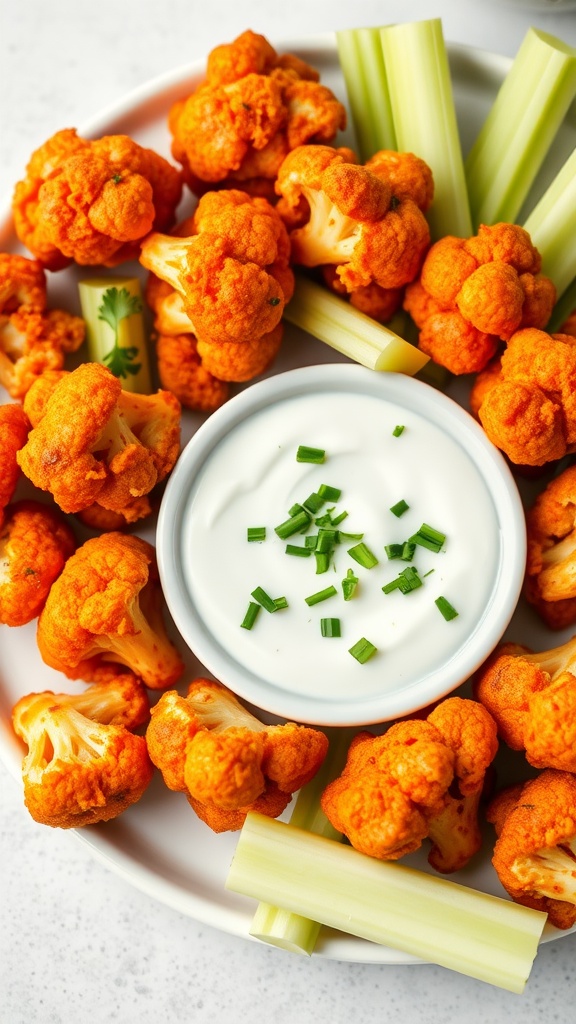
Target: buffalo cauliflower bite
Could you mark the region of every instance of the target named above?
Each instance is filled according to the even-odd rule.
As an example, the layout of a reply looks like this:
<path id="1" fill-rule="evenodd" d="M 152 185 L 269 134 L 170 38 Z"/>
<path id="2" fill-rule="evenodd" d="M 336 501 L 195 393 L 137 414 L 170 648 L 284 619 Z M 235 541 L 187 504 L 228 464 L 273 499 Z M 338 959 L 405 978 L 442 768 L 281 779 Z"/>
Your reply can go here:
<path id="1" fill-rule="evenodd" d="M 170 472 L 178 456 L 180 441 L 180 403 L 170 391 L 160 391 L 154 395 L 139 395 L 124 391 L 119 380 L 105 367 L 96 363 L 85 363 L 69 374 L 39 380 L 30 391 L 26 407 L 34 423 L 26 444 L 18 453 L 18 461 L 26 476 L 40 489 L 51 493 L 64 512 L 78 512 L 96 503 L 106 509 L 123 515 L 127 522 L 135 521 L 150 512 L 148 496 L 154 486 Z"/>
<path id="2" fill-rule="evenodd" d="M 327 287 L 336 294 L 349 299 L 350 304 L 366 315 L 385 325 L 402 306 L 404 292 L 402 288 L 383 288 L 374 282 L 368 285 L 359 287 L 348 292 L 339 277 L 335 266 L 329 264 L 321 268 L 322 277 Z"/>
<path id="3" fill-rule="evenodd" d="M 139 241 L 153 229 L 164 230 L 171 226 L 182 189 L 180 172 L 152 150 L 144 148 L 125 135 L 108 136 L 95 140 L 80 139 L 72 128 L 57 133 L 32 155 L 24 179 L 17 183 L 13 198 L 14 223 L 18 237 L 47 269 L 57 270 L 73 261 L 82 265 L 115 265 L 137 255 Z"/>
<path id="4" fill-rule="evenodd" d="M 75 538 L 69 526 L 55 510 L 32 500 L 23 500 L 7 507 L 4 521 L 0 527 L 0 623 L 12 626 L 20 626 L 37 617 L 44 605 L 51 586 L 62 570 L 67 559 L 75 549 Z"/>
<path id="5" fill-rule="evenodd" d="M 423 213 L 414 201 L 405 194 L 396 196 L 392 182 L 382 175 L 373 173 L 369 168 L 347 160 L 345 154 L 326 146 L 300 146 L 291 152 L 281 166 L 275 188 L 287 207 L 300 210 L 303 198 L 308 206 L 307 222 L 291 231 L 292 258 L 295 263 L 310 267 L 332 264 L 347 292 L 375 283 L 385 289 L 402 287 L 416 277 L 430 240 L 429 229 Z"/>
<path id="6" fill-rule="evenodd" d="M 491 372 L 488 379 L 480 384 L 482 400 L 475 400 L 478 417 L 489 439 L 508 456 L 512 463 L 529 466 L 541 466 L 576 450 L 576 340 L 569 335 L 551 334 L 533 327 L 516 331 L 509 340 L 500 360 L 498 372 Z"/>
<path id="7" fill-rule="evenodd" d="M 17 461 L 17 454 L 26 442 L 30 425 L 22 406 L 16 403 L 0 404 L 0 526 L 2 525 L 5 508 L 11 500 L 15 491 L 21 471 Z"/>
<path id="8" fill-rule="evenodd" d="M 556 299 L 555 288 L 551 281 L 540 273 L 541 259 L 527 232 L 518 225 L 499 223 L 491 226 L 481 225 L 477 234 L 467 239 L 447 236 L 434 243 L 425 257 L 418 281 L 407 288 L 405 305 L 420 331 L 419 346 L 431 358 L 455 374 L 480 372 L 515 332 L 523 328 L 544 328 L 548 322 Z"/>
<path id="9" fill-rule="evenodd" d="M 274 198 L 273 185 L 281 162 L 291 149 L 305 143 L 330 143 L 346 125 L 346 110 L 328 88 L 320 84 L 318 72 L 293 55 L 280 56 L 263 36 L 247 30 L 231 43 L 218 46 L 209 54 L 205 78 L 190 95 L 174 104 L 169 115 L 173 157 L 182 165 L 185 178 L 192 190 L 200 194 L 211 184 L 243 187 L 252 193 Z"/>
<path id="10" fill-rule="evenodd" d="M 216 831 L 240 828 L 248 810 L 258 809 L 275 817 L 283 811 L 296 791 L 313 777 L 323 761 L 328 747 L 327 737 L 321 731 L 292 723 L 281 725 L 266 725 L 244 708 L 232 692 L 218 682 L 201 678 L 191 682 L 185 698 L 173 690 L 164 694 L 152 710 L 146 736 L 150 757 L 162 773 L 166 785 L 172 790 L 184 792 L 200 817 Z"/>
<path id="11" fill-rule="evenodd" d="M 62 572 L 52 587 L 38 621 L 37 640 L 41 655 L 45 663 L 72 678 L 92 679 L 96 670 L 109 661 L 128 666 L 149 688 L 158 689 L 173 685 L 183 672 L 183 663 L 177 650 L 168 638 L 163 619 L 163 600 L 153 547 L 138 537 L 117 532 L 109 532 L 88 540 L 68 559 Z"/>
<path id="12" fill-rule="evenodd" d="M 237 189 L 203 195 L 192 218 L 180 227 L 177 237 L 153 233 L 142 243 L 140 260 L 144 267 L 170 286 L 177 295 L 163 294 L 156 288 L 152 293 L 156 309 L 156 327 L 160 334 L 194 333 L 197 341 L 197 351 L 206 370 L 220 380 L 245 381 L 264 371 L 277 353 L 281 340 L 281 320 L 285 304 L 292 296 L 294 280 L 289 264 L 290 248 L 286 229 L 278 213 L 265 199 L 251 197 Z M 191 233 L 182 237 L 183 228 Z"/>
<path id="13" fill-rule="evenodd" d="M 488 808 L 488 820 L 494 824 L 497 836 L 492 862 L 502 884 L 512 899 L 516 902 L 548 914 L 549 923 L 560 929 L 568 929 L 576 923 L 576 777 L 570 773 L 548 769 L 528 782 L 505 789 L 492 800 Z"/>
<path id="14" fill-rule="evenodd" d="M 83 319 L 58 309 L 48 309 L 44 269 L 39 262 L 18 255 L 0 254 L 0 382 L 13 398 L 22 399 L 34 381 L 45 371 L 62 369 L 66 354 L 76 351 L 84 341 L 85 327 Z"/>
<path id="15" fill-rule="evenodd" d="M 526 576 L 524 592 L 527 599 L 535 608 L 549 627 L 555 629 L 563 628 L 576 622 L 576 466 L 570 466 L 547 484 L 527 513 L 527 530 L 528 550 Z"/>
<path id="16" fill-rule="evenodd" d="M 476 697 L 488 710 L 496 722 L 500 736 L 513 750 L 524 750 L 527 761 L 536 768 L 548 768 L 576 772 L 576 637 L 560 646 L 549 650 L 534 653 L 527 647 L 510 643 L 501 644 L 477 675 L 474 685 Z"/>
<path id="17" fill-rule="evenodd" d="M 149 704 L 142 684 L 128 672 L 108 675 L 106 681 L 90 685 L 83 694 L 32 693 L 18 701 L 12 712 L 13 729 L 29 748 L 22 765 L 25 803 L 32 817 L 39 823 L 62 828 L 78 827 L 112 819 L 140 799 L 151 780 L 153 772 L 144 737 L 135 735 L 130 730 L 142 724 L 148 716 Z"/>
<path id="18" fill-rule="evenodd" d="M 393 725 L 381 736 L 360 732 L 352 742 L 344 772 L 324 790 L 321 801 L 324 812 L 334 827 L 344 833 L 357 850 L 380 859 L 394 860 L 418 849 L 427 836 L 432 842 L 428 860 L 436 870 L 446 873 L 462 868 L 480 848 L 481 840 L 478 822 L 478 808 L 486 771 L 497 751 L 496 725 L 485 709 L 473 701 L 460 698 L 448 698 L 424 719 L 404 720 Z"/>

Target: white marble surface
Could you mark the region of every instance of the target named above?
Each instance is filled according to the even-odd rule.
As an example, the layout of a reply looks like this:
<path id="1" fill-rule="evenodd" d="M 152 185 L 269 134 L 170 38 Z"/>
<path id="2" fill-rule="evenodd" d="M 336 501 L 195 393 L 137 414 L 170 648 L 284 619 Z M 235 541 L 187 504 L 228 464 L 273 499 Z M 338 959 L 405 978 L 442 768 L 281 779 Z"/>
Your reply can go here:
<path id="1" fill-rule="evenodd" d="M 0 1024 L 76 1024 L 80 1021 L 152 1024 L 273 1021 L 279 1024 L 322 1022 L 370 1024 L 374 1021 L 434 1024 L 483 1024 L 487 1020 L 532 1023 L 573 1020 L 576 934 L 541 948 L 524 996 L 513 996 L 433 966 L 390 967 L 307 960 L 215 931 L 155 902 L 98 863 L 73 835 L 36 826 L 22 808 L 20 790 L 0 765 Z M 33 149 L 58 128 L 81 124 L 119 96 L 153 76 L 202 56 L 214 45 L 250 27 L 276 40 L 347 27 L 442 15 L 446 39 L 513 55 L 529 24 L 539 25 L 576 45 L 576 14 L 551 6 L 550 13 L 537 13 L 522 5 L 488 0 L 407 0 L 403 3 L 329 0 L 291 0 L 287 5 L 270 0 L 162 0 L 30 0 L 18 5 L 4 0 L 0 7 L 0 195 L 7 195 Z"/>

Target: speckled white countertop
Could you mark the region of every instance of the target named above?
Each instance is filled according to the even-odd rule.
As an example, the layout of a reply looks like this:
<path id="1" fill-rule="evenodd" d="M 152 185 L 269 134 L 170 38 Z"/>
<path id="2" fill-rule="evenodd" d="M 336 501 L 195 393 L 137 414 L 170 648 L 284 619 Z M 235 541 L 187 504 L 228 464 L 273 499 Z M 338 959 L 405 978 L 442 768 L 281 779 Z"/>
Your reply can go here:
<path id="1" fill-rule="evenodd" d="M 546 1024 L 574 1019 L 576 934 L 542 947 L 524 995 L 516 997 L 433 966 L 379 966 L 304 959 L 217 931 L 155 901 L 93 859 L 89 849 L 72 834 L 37 826 L 23 809 L 20 790 L 0 764 L 0 1024 L 107 1024 L 209 1022 L 297 1024 L 400 1022 L 404 1024 L 485 1024 L 485 1020 Z M 542 27 L 576 45 L 576 15 L 551 5 L 550 13 L 535 13 L 526 5 L 495 0 L 406 0 L 402 5 L 384 0 L 292 0 L 284 5 L 270 0 L 98 0 L 34 0 L 13 4 L 0 4 L 0 195 L 7 196 L 33 149 L 59 128 L 81 124 L 132 88 L 165 71 L 204 56 L 210 48 L 249 27 L 277 41 L 340 28 L 441 15 L 446 38 L 513 56 L 530 23 Z"/>

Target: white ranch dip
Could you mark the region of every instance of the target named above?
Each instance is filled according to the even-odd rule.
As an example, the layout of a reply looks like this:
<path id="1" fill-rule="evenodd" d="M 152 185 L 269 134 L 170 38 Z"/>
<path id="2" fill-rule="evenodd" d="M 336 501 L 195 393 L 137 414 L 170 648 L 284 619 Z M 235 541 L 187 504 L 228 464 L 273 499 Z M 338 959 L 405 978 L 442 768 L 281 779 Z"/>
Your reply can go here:
<path id="1" fill-rule="evenodd" d="M 250 415 L 215 445 L 190 487 L 182 517 L 185 583 L 203 626 L 241 667 L 282 689 L 320 699 L 357 700 L 405 687 L 446 664 L 474 633 L 493 592 L 501 554 L 498 520 L 488 486 L 466 450 L 431 421 L 386 399 L 354 392 L 324 392 L 285 398 Z M 328 572 L 315 574 L 315 559 L 285 555 L 286 543 L 304 544 L 302 534 L 281 541 L 273 528 L 288 518 L 291 506 L 304 500 L 323 483 L 341 489 L 341 498 L 324 506 L 349 513 L 339 529 L 359 534 L 380 562 L 370 570 L 358 565 L 346 552 L 356 541 L 346 541 L 336 547 Z M 397 590 L 386 596 L 381 589 L 408 563 L 387 559 L 383 546 L 408 539 L 425 522 L 447 536 L 440 554 L 417 546 L 413 562 L 423 580 L 423 586 L 405 595 Z M 255 587 L 261 587 L 272 597 L 286 596 L 289 608 L 270 613 L 262 609 L 251 631 L 240 626 Z M 322 465 L 300 464 L 295 458 L 299 444 L 325 449 L 326 459 Z M 376 646 L 378 652 L 362 665 L 348 651 L 363 636 Z M 343 601 L 341 580 L 351 567 L 360 581 L 353 600 Z M 342 637 L 321 637 L 320 618 L 340 618 Z M 304 598 L 333 584 L 339 593 L 311 608 Z M 441 594 L 458 610 L 458 617 L 446 622 L 434 602 Z M 267 526 L 266 541 L 247 543 L 247 527 Z M 410 508 L 398 519 L 389 508 L 404 498 Z M 400 437 L 392 434 L 397 424 L 406 426 Z"/>

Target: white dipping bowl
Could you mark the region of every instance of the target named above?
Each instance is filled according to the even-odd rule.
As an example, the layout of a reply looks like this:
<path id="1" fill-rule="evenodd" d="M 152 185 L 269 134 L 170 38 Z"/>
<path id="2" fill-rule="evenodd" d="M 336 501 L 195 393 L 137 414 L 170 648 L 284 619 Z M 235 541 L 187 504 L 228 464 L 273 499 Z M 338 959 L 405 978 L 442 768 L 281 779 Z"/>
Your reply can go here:
<path id="1" fill-rule="evenodd" d="M 158 520 L 157 547 L 160 575 L 169 610 L 184 641 L 207 670 L 246 701 L 281 718 L 323 726 L 371 725 L 409 714 L 450 693 L 469 678 L 499 642 L 513 614 L 521 591 L 526 555 L 525 518 L 519 494 L 507 464 L 472 417 L 450 398 L 419 380 L 400 374 L 374 372 L 351 363 L 306 367 L 279 374 L 248 387 L 210 416 L 188 442 L 168 482 Z M 329 502 L 316 514 L 348 512 L 338 529 L 358 533 L 379 561 L 368 570 L 347 553 L 359 541 L 341 536 L 327 572 L 317 573 L 315 555 L 300 558 L 285 553 L 286 544 L 306 544 L 302 534 L 280 539 L 274 528 L 288 518 L 291 505 L 305 501 L 322 483 L 342 490 L 341 499 Z M 425 522 L 447 536 L 439 553 L 417 545 L 412 563 L 386 557 L 385 545 L 406 541 Z M 271 613 L 261 608 L 252 630 L 240 626 L 254 590 L 260 586 L 271 598 L 286 597 L 289 606 Z M 381 590 L 411 563 L 417 569 L 422 585 L 408 593 Z M 301 444 L 326 450 L 322 465 L 297 462 L 296 451 Z M 349 650 L 364 637 L 377 651 L 363 664 Z M 359 582 L 352 600 L 344 600 L 340 583 L 351 568 Z M 341 636 L 322 636 L 321 618 L 339 619 Z M 434 603 L 441 595 L 459 614 L 448 622 Z M 266 540 L 248 543 L 247 528 L 266 526 Z M 305 599 L 332 586 L 336 593 L 310 606 Z M 402 499 L 410 507 L 398 518 L 390 509 Z"/>

